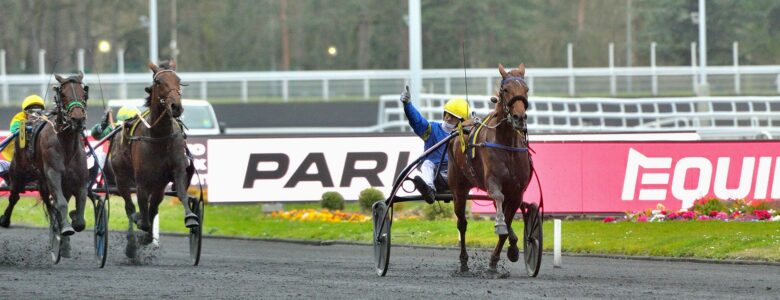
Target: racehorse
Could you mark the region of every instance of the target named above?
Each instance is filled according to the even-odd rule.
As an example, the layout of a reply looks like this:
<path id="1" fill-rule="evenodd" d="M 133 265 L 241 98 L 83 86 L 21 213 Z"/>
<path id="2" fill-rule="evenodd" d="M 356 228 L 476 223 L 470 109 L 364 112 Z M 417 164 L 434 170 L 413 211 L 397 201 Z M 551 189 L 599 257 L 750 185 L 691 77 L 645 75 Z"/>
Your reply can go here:
<path id="1" fill-rule="evenodd" d="M 159 66 L 151 62 L 147 65 L 153 73 L 153 84 L 145 90 L 149 93 L 145 103 L 148 113 L 122 133 L 121 142 L 111 142 L 111 168 L 115 177 L 118 194 L 125 199 L 125 208 L 128 219 L 128 230 L 126 255 L 132 259 L 135 250 L 134 245 L 133 224 L 146 233 L 143 244 L 152 243 L 151 224 L 158 212 L 158 207 L 164 197 L 165 187 L 172 181 L 177 195 L 183 204 L 186 227 L 193 228 L 199 226 L 198 216 L 191 211 L 187 194 L 187 189 L 194 170 L 186 153 L 186 144 L 184 130 L 178 119 L 184 111 L 181 102 L 181 82 L 175 71 L 176 65 L 175 61 L 162 61 Z M 140 216 L 136 212 L 131 197 L 132 187 L 136 188 Z"/>
<path id="2" fill-rule="evenodd" d="M 88 95 L 88 87 L 83 84 L 83 73 L 78 74 L 67 78 L 55 75 L 59 85 L 54 87 L 55 109 L 46 115 L 30 116 L 31 119 L 38 119 L 33 126 L 32 139 L 26 142 L 26 148 L 20 148 L 20 141 L 17 140 L 9 174 L 11 191 L 9 198 L 9 204 L 0 220 L 0 226 L 9 227 L 13 209 L 19 198 L 19 194 L 25 191 L 26 184 L 37 179 L 39 193 L 49 213 L 57 217 L 62 238 L 62 248 L 61 253 L 63 257 L 70 257 L 69 236 L 85 228 L 84 210 L 87 193 L 88 172 L 82 132 L 87 115 L 86 110 Z M 68 200 L 75 196 L 76 210 L 69 213 L 72 223 L 68 222 Z M 17 139 L 25 138 L 24 129 Z M 31 154 L 28 150 L 31 146 L 34 150 Z M 48 118 L 53 115 L 54 121 Z"/>
<path id="3" fill-rule="evenodd" d="M 507 254 L 510 261 L 515 262 L 519 259 L 518 239 L 511 226 L 514 215 L 523 202 L 523 194 L 530 182 L 532 169 L 528 147 L 525 123 L 529 89 L 523 78 L 526 66 L 522 63 L 517 69 L 507 72 L 502 64 L 497 67 L 502 77 L 501 85 L 496 97 L 490 99 L 496 104 L 495 108 L 481 124 L 472 131 L 468 139 L 455 138 L 450 144 L 449 153 L 448 182 L 454 197 L 454 210 L 457 217 L 457 226 L 460 236 L 460 270 L 464 272 L 468 271 L 465 234 L 467 227 L 465 208 L 469 190 L 474 186 L 486 191 L 495 202 L 496 211 L 495 224 L 495 232 L 499 238 L 496 247 L 491 256 L 489 267 L 491 271 L 496 271 L 497 266 L 503 246 L 507 238 L 511 241 Z M 535 212 L 536 206 L 533 204 L 521 206 L 529 211 Z M 472 158 L 468 151 L 475 151 Z"/>

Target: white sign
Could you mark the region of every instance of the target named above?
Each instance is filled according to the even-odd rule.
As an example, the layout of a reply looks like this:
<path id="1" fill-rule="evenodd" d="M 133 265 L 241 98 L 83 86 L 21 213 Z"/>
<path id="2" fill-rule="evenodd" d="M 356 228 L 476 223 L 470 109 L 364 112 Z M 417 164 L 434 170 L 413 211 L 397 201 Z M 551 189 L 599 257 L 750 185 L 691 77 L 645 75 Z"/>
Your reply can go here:
<path id="1" fill-rule="evenodd" d="M 324 192 L 333 191 L 339 192 L 348 200 L 356 200 L 363 189 L 373 187 L 380 190 L 387 196 L 398 173 L 423 153 L 423 144 L 420 138 L 413 136 L 405 137 L 355 137 L 212 139 L 208 141 L 209 202 L 266 202 L 289 201 L 318 201 Z"/>

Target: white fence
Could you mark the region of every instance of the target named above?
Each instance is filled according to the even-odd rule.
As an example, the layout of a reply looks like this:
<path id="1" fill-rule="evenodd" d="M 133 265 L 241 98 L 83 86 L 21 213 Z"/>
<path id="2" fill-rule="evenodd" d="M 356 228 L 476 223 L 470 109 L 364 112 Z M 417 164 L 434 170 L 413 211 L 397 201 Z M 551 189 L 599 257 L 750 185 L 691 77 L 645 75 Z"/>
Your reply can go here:
<path id="1" fill-rule="evenodd" d="M 229 72 L 180 72 L 181 80 L 190 85 L 183 90 L 187 97 L 207 99 L 213 103 L 237 102 L 361 100 L 367 101 L 381 95 L 398 93 L 409 78 L 409 70 L 359 70 L 351 71 Z M 700 70 L 697 66 L 679 66 L 615 67 L 611 64 L 604 68 L 528 68 L 526 77 L 532 95 L 545 96 L 670 96 L 695 95 L 697 75 Z M 780 65 L 754 66 L 740 66 L 736 63 L 731 66 L 707 66 L 709 88 L 713 95 L 775 95 L 780 93 Z M 429 69 L 422 72 L 424 93 L 465 94 L 467 87 L 470 94 L 491 94 L 496 90 L 499 75 L 496 69 L 467 69 L 468 88 L 464 82 L 464 69 Z M 39 74 L 13 75 L 5 73 L 5 53 L 0 49 L 0 105 L 14 105 L 30 93 L 44 93 L 51 77 L 47 68 L 39 63 Z M 100 74 L 102 89 L 106 98 L 138 98 L 146 96 L 142 88 L 151 83 L 150 73 L 124 73 L 122 51 L 118 55 L 118 73 Z M 97 74 L 92 73 L 86 75 L 86 81 L 93 86 L 93 96 L 100 92 Z M 79 68 L 83 70 L 83 51 L 80 51 Z M 45 51 L 39 54 L 39 61 L 44 61 Z"/>
<path id="2" fill-rule="evenodd" d="M 780 96 L 764 97 L 759 96 L 741 97 L 713 97 L 633 98 L 629 99 L 609 98 L 565 98 L 536 96 L 530 98 L 530 107 L 528 111 L 528 129 L 534 133 L 611 132 L 645 132 L 696 131 L 704 138 L 769 138 L 780 135 Z M 387 95 L 380 98 L 377 126 L 381 131 L 408 131 L 409 127 L 397 95 Z M 423 94 L 417 103 L 420 111 L 427 119 L 440 120 L 443 105 L 452 95 Z M 493 109 L 488 96 L 469 96 L 472 109 L 480 118 L 486 115 Z"/>

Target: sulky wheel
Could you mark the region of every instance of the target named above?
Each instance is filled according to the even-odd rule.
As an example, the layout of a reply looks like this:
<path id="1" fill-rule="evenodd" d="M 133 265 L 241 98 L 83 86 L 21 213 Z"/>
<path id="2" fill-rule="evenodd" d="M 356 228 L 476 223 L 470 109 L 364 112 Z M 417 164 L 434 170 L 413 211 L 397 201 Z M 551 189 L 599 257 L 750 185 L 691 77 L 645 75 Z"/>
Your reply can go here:
<path id="1" fill-rule="evenodd" d="M 96 258 L 99 268 L 103 268 L 106 262 L 108 253 L 108 239 L 109 231 L 108 227 L 109 213 L 109 203 L 107 199 L 102 199 L 96 195 L 94 200 L 93 198 L 95 223 L 94 232 L 94 245 Z"/>
<path id="2" fill-rule="evenodd" d="M 54 264 L 58 264 L 61 258 L 61 242 L 62 238 L 61 236 L 59 223 L 56 215 L 56 211 L 52 209 L 48 211 L 47 215 L 49 220 L 49 235 L 50 241 L 49 250 L 52 260 Z"/>
<path id="3" fill-rule="evenodd" d="M 538 211 L 538 206 L 535 204 L 529 204 L 527 210 L 523 211 L 524 227 L 524 234 L 523 238 L 524 246 L 524 257 L 527 274 L 531 277 L 537 277 L 540 268 L 542 256 L 542 247 L 543 243 L 542 238 L 542 218 Z"/>
<path id="4" fill-rule="evenodd" d="M 376 263 L 376 274 L 384 277 L 388 269 L 389 259 L 390 255 L 391 237 L 390 229 L 392 224 L 392 209 L 388 210 L 388 206 L 384 202 L 380 201 L 374 204 L 372 208 L 372 215 L 374 232 L 373 236 L 374 256 Z"/>
<path id="5" fill-rule="evenodd" d="M 190 209 L 198 216 L 199 224 L 198 226 L 189 229 L 189 240 L 190 256 L 193 266 L 198 266 L 200 261 L 202 242 L 202 230 L 204 222 L 204 214 L 205 206 L 204 201 L 194 197 L 189 197 L 189 201 Z"/>

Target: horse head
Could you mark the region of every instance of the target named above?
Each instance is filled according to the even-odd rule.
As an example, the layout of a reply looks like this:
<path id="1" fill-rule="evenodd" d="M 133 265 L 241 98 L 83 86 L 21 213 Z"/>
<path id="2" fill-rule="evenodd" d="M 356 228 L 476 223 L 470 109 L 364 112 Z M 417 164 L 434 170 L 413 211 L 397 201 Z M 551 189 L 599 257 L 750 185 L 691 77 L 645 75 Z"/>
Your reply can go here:
<path id="1" fill-rule="evenodd" d="M 490 99 L 496 104 L 496 109 L 497 113 L 510 123 L 514 129 L 521 130 L 525 128 L 526 112 L 528 105 L 528 93 L 529 89 L 527 84 L 524 79 L 525 69 L 525 65 L 521 64 L 515 69 L 507 72 L 503 65 L 499 64 L 498 69 L 502 77 L 500 88 L 497 98 Z"/>
<path id="2" fill-rule="evenodd" d="M 54 75 L 60 85 L 54 87 L 55 95 L 55 103 L 57 107 L 57 114 L 63 119 L 59 120 L 77 130 L 82 130 L 87 116 L 86 108 L 87 104 L 89 87 L 83 84 L 83 71 L 78 74 L 65 78 L 59 75 Z"/>
<path id="3" fill-rule="evenodd" d="M 179 117 L 183 112 L 183 107 L 181 101 L 181 81 L 176 72 L 176 62 L 172 60 L 160 62 L 159 66 L 151 62 L 148 65 L 153 74 L 153 83 L 148 91 L 150 94 L 146 102 L 146 106 L 154 109 L 155 105 L 157 109 L 161 108 L 164 113 L 168 113 L 175 118 Z"/>

